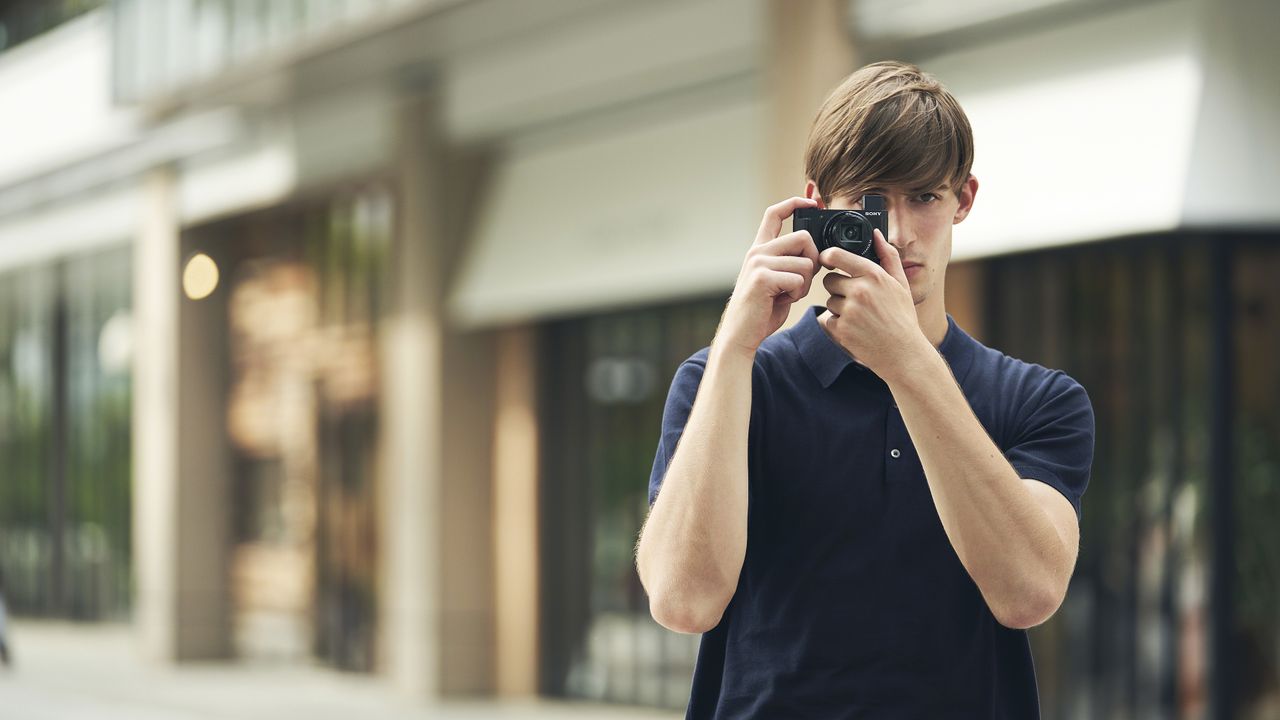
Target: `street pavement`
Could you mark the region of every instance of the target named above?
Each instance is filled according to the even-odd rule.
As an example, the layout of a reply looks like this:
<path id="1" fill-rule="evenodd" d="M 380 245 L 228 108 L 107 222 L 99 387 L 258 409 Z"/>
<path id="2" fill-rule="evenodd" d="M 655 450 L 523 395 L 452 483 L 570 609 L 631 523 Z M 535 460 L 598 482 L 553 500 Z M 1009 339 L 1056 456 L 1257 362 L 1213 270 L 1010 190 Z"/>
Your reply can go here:
<path id="1" fill-rule="evenodd" d="M 18 621 L 10 625 L 15 664 L 7 671 L 0 667 L 0 720 L 289 720 L 293 718 L 312 720 L 427 720 L 550 720 L 554 718 L 597 718 L 601 720 L 674 720 L 684 714 L 581 702 L 458 700 L 429 704 L 397 693 L 384 679 L 314 667 L 255 666 L 243 663 L 190 663 L 177 666 L 151 665 L 139 659 L 131 629 L 123 625 Z"/>

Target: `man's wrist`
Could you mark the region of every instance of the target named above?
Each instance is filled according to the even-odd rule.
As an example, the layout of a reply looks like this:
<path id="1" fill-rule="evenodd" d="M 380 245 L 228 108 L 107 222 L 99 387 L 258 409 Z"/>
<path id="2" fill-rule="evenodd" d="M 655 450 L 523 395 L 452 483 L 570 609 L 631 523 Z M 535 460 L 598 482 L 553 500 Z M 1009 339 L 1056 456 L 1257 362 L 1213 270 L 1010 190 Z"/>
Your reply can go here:
<path id="1" fill-rule="evenodd" d="M 921 384 L 926 383 L 939 373 L 949 373 L 949 367 L 945 359 L 923 334 L 912 341 L 887 376 L 881 378 L 894 390 L 910 391 Z"/>
<path id="2" fill-rule="evenodd" d="M 712 340 L 709 351 L 708 362 L 725 363 L 723 362 L 752 364 L 756 353 L 755 349 L 738 344 L 731 341 L 722 339 L 717 337 Z"/>

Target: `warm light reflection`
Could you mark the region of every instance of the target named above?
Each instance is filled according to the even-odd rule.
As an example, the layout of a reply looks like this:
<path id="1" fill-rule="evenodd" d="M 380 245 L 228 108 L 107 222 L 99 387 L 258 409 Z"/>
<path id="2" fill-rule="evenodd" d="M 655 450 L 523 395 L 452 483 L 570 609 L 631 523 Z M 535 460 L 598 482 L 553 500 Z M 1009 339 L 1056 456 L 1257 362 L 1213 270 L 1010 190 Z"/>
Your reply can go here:
<path id="1" fill-rule="evenodd" d="M 207 254 L 199 253 L 190 258 L 186 265 L 183 275 L 183 286 L 185 294 L 192 300 L 199 300 L 208 296 L 216 289 L 219 279 L 218 266 Z"/>

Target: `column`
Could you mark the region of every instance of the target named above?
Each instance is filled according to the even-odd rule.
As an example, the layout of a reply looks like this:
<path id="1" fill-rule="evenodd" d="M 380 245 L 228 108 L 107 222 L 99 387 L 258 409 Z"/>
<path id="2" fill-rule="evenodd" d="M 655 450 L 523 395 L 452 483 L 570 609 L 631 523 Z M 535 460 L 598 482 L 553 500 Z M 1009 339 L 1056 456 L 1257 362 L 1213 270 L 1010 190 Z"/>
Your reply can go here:
<path id="1" fill-rule="evenodd" d="M 816 0 L 802 3 L 768 0 L 768 36 L 765 48 L 766 148 L 765 197 L 761 200 L 760 209 L 789 197 L 803 195 L 805 181 L 803 156 L 810 126 L 821 104 L 838 83 L 856 68 L 857 60 L 847 13 L 848 2 L 841 0 Z M 793 324 L 810 305 L 823 303 L 827 297 L 820 280 L 825 271 L 820 271 L 811 286 L 809 296 L 793 305 L 785 327 Z M 791 231 L 788 223 L 783 232 Z"/>
<path id="2" fill-rule="evenodd" d="M 172 169 L 164 166 L 148 172 L 144 177 L 140 231 L 135 245 L 133 286 L 134 348 L 132 428 L 134 478 L 133 489 L 133 562 L 136 581 L 135 624 L 143 656 L 150 661 L 175 660 L 177 651 L 176 538 L 177 534 L 178 298 L 178 231 L 175 213 L 175 178 Z"/>

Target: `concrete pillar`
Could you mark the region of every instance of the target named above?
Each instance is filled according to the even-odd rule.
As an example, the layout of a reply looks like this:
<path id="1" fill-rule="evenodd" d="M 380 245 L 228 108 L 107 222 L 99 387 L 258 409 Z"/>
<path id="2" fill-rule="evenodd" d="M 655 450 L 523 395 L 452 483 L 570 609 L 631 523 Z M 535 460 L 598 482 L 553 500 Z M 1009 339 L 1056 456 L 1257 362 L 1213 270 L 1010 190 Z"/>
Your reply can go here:
<path id="1" fill-rule="evenodd" d="M 145 174 L 140 232 L 135 245 L 134 277 L 135 359 L 133 382 L 133 537 L 136 597 L 134 623 L 144 658 L 156 662 L 226 657 L 230 654 L 226 561 L 229 540 L 228 487 L 230 472 L 225 430 L 226 317 L 220 291 L 200 301 L 185 300 L 181 288 L 183 254 L 175 204 L 176 175 L 170 167 L 159 167 Z"/>
<path id="2" fill-rule="evenodd" d="M 474 217 L 476 187 L 486 165 L 483 157 L 456 154 L 447 147 L 439 125 L 439 100 L 431 95 L 408 99 L 400 110 L 398 144 L 399 226 L 393 266 L 394 308 L 382 326 L 384 373 L 383 523 L 382 643 L 384 667 L 397 686 L 412 696 L 489 695 L 494 691 L 494 584 L 492 452 L 494 377 L 492 332 L 456 332 L 446 322 L 444 298 L 464 249 L 466 218 Z"/>
<path id="3" fill-rule="evenodd" d="M 446 146 L 439 124 L 439 99 L 428 95 L 406 99 L 399 112 L 397 145 L 398 227 L 392 266 L 393 307 L 380 326 L 382 381 L 381 509 L 380 663 L 395 685 L 411 696 L 429 700 L 444 695 L 491 693 L 493 688 L 493 565 L 491 505 L 492 343 L 489 333 L 459 333 L 448 329 L 443 301 L 460 249 L 462 222 L 475 169 L 469 164 L 459 165 Z"/>
<path id="4" fill-rule="evenodd" d="M 410 99 L 399 109 L 397 148 L 399 156 L 397 226 L 391 266 L 392 308 L 379 328 L 383 433 L 379 548 L 383 569 L 380 587 L 380 662 L 396 687 L 415 698 L 438 697 L 441 666 L 438 593 L 441 583 L 441 427 L 442 363 L 440 310 L 442 279 L 435 262 L 440 233 L 446 226 L 437 210 L 439 143 L 434 127 L 435 103 L 429 99 Z"/>
<path id="5" fill-rule="evenodd" d="M 175 180 L 172 168 L 161 167 L 145 175 L 140 230 L 134 249 L 133 307 L 135 348 L 133 375 L 132 443 L 133 461 L 133 543 L 135 582 L 135 624 L 144 658 L 155 661 L 169 661 L 177 658 L 177 587 L 176 569 L 178 432 L 178 336 L 179 250 L 175 203 Z"/>
<path id="6" fill-rule="evenodd" d="M 764 144 L 766 148 L 765 197 L 761 198 L 760 210 L 787 197 L 804 195 L 803 154 L 810 127 L 820 105 L 840 81 L 856 68 L 856 55 L 849 29 L 846 0 L 815 0 L 799 3 L 782 0 L 769 0 L 767 26 L 770 31 L 766 45 L 765 96 L 767 105 Z M 792 325 L 809 305 L 824 303 L 826 296 L 819 273 L 806 299 L 793 304 L 786 326 Z"/>
<path id="7" fill-rule="evenodd" d="M 537 360 L 536 331 L 532 328 L 513 328 L 502 332 L 497 343 L 496 402 L 493 457 L 494 489 L 493 521 L 495 550 L 496 690 L 503 697 L 531 697 L 538 693 L 539 566 L 538 521 L 539 444 L 536 395 Z"/>

